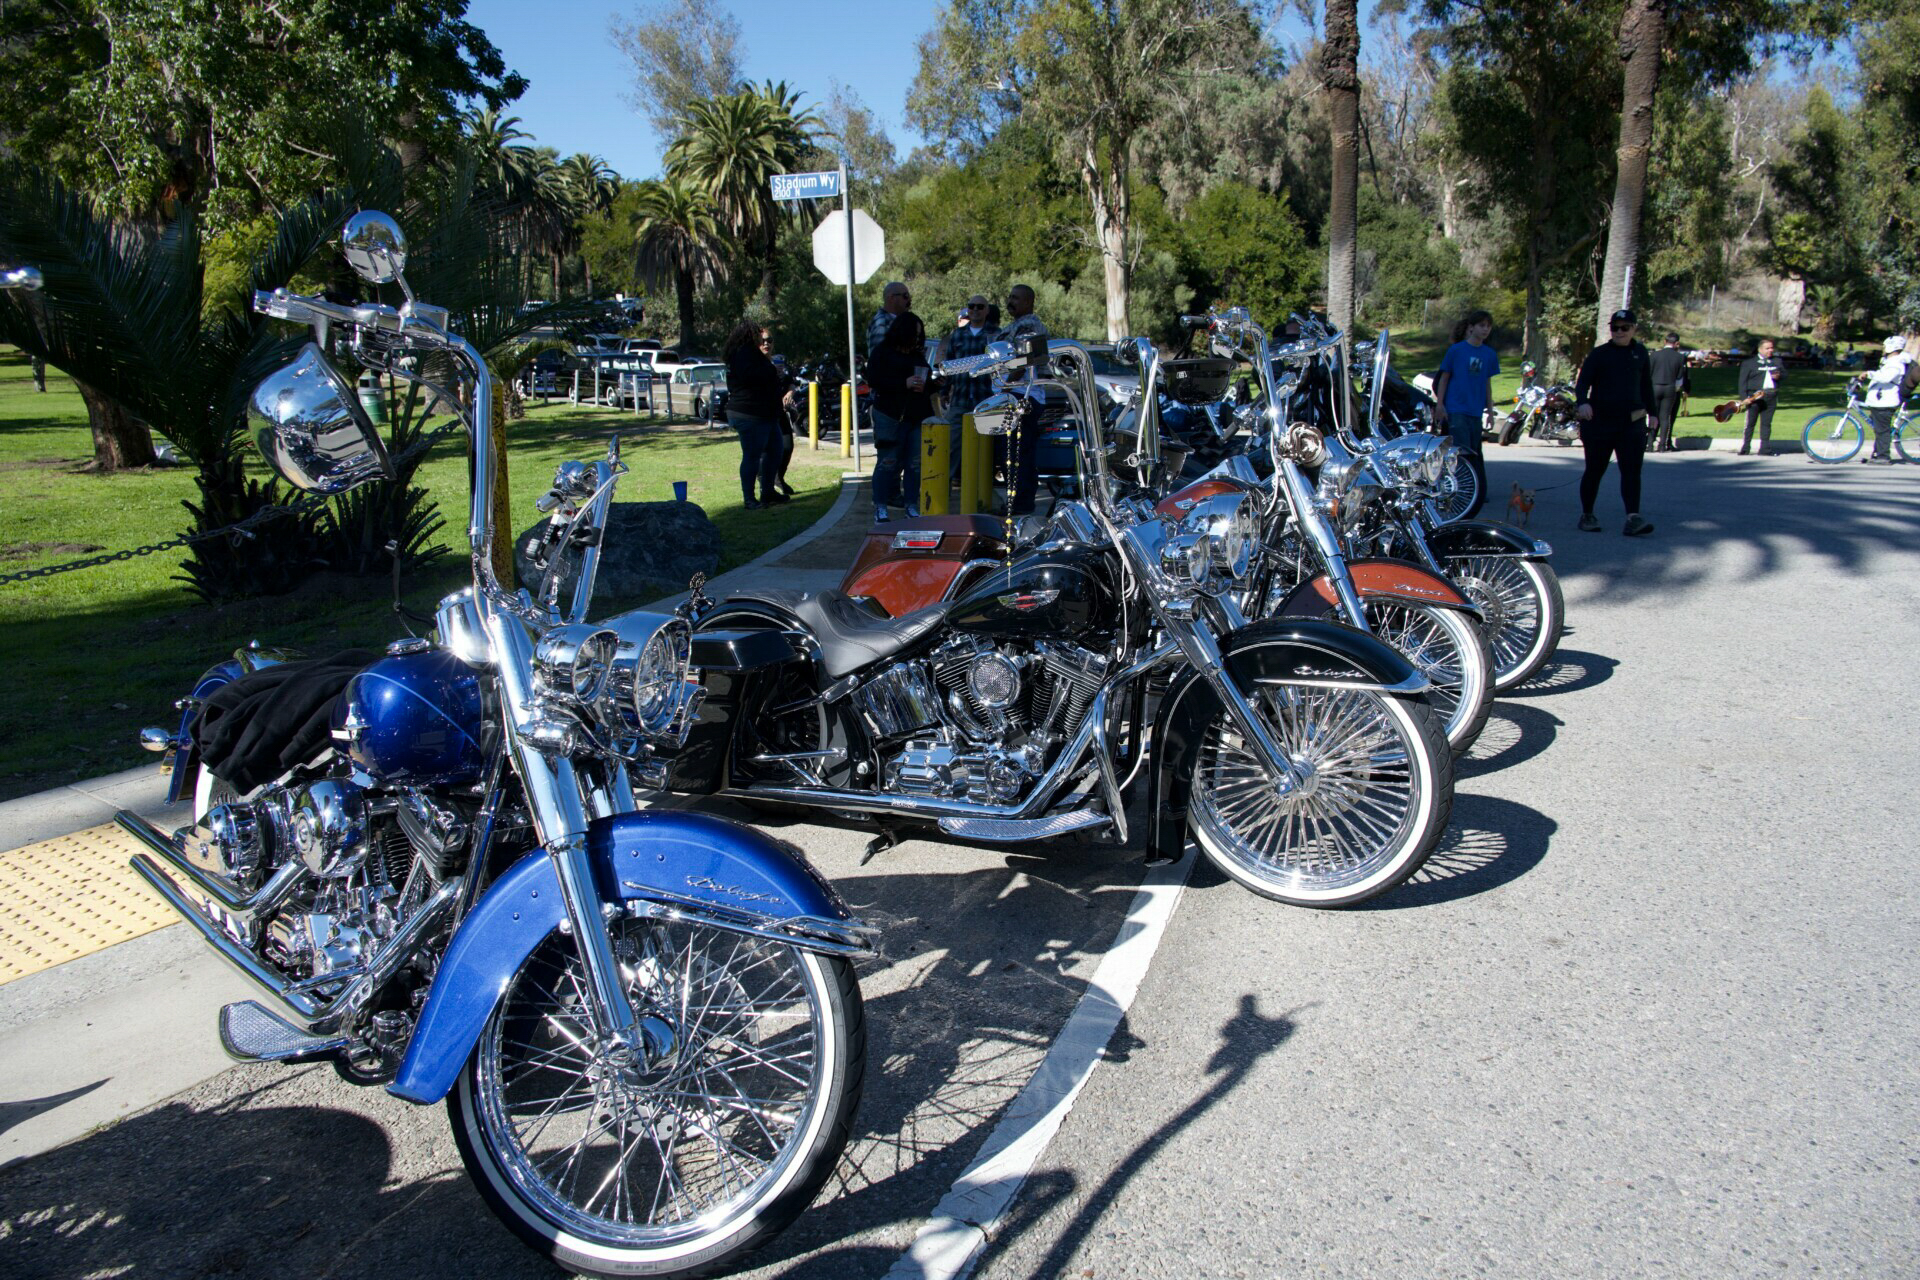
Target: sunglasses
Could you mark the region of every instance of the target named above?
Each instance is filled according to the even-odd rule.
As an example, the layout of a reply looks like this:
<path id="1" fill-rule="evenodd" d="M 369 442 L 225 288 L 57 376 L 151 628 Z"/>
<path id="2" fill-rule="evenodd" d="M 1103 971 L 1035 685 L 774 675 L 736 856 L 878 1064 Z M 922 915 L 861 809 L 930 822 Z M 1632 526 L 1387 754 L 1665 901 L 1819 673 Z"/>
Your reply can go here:
<path id="1" fill-rule="evenodd" d="M 1614 332 L 1618 332 L 1631 331 L 1637 327 L 1634 323 L 1611 323 L 1610 330 Z"/>
<path id="2" fill-rule="evenodd" d="M 985 303 L 967 303 L 967 310 L 984 310 L 988 309 L 989 304 Z"/>

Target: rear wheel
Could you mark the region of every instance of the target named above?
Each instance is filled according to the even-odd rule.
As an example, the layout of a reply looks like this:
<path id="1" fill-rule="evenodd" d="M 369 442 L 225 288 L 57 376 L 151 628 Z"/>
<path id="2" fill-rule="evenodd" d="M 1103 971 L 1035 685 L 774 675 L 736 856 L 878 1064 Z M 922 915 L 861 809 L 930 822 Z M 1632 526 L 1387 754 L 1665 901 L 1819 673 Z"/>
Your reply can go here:
<path id="1" fill-rule="evenodd" d="M 1850 412 L 1830 411 L 1810 419 L 1803 431 L 1803 446 L 1808 457 L 1817 461 L 1834 463 L 1847 461 L 1858 453 L 1866 436 L 1860 417 Z"/>
<path id="2" fill-rule="evenodd" d="M 1445 559 L 1448 576 L 1482 612 L 1482 624 L 1493 668 L 1493 686 L 1496 694 L 1515 688 L 1536 674 L 1555 653 L 1564 623 L 1564 601 L 1557 575 L 1547 563 L 1518 556 L 1465 556 Z"/>
<path id="3" fill-rule="evenodd" d="M 696 1276 L 714 1271 L 784 1227 L 813 1199 L 843 1150 L 864 1080 L 865 1032 L 861 999 L 848 961 L 693 923 L 619 918 L 610 926 L 610 942 L 650 1045 L 643 1064 L 615 1065 L 599 1051 L 585 1005 L 587 974 L 569 936 L 551 933 L 510 980 L 448 1102 L 454 1135 L 471 1177 L 489 1205 L 523 1241 L 573 1271 L 595 1276 Z"/>
<path id="4" fill-rule="evenodd" d="M 1262 685 L 1252 699 L 1278 745 L 1305 775 L 1301 784 L 1283 793 L 1268 777 L 1224 709 L 1204 730 L 1197 750 L 1191 825 L 1203 853 L 1229 877 L 1266 898 L 1303 907 L 1338 907 L 1369 899 L 1402 883 L 1424 863 L 1447 826 L 1453 791 L 1453 765 L 1440 724 L 1432 709 L 1415 699 L 1357 688 Z"/>
<path id="5" fill-rule="evenodd" d="M 1892 444 L 1893 451 L 1908 463 L 1920 462 L 1920 414 L 1906 413 L 1896 419 Z"/>
<path id="6" fill-rule="evenodd" d="M 1482 731 L 1489 716 L 1494 695 L 1492 664 L 1487 642 L 1474 618 L 1460 610 L 1370 597 L 1365 601 L 1370 625 L 1377 636 L 1408 658 L 1429 681 L 1427 701 L 1441 721 L 1449 745 L 1456 757 L 1466 752 Z"/>

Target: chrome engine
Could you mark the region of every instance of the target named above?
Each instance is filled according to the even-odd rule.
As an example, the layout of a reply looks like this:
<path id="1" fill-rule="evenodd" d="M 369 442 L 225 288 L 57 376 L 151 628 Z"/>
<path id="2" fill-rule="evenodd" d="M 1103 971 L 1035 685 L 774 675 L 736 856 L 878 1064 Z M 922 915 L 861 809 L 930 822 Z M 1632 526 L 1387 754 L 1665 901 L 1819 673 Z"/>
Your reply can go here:
<path id="1" fill-rule="evenodd" d="M 1107 673 L 1108 659 L 1078 646 L 1043 641 L 1019 648 L 973 636 L 953 639 L 923 661 L 901 663 L 857 690 L 858 705 L 875 737 L 898 742 L 882 763 L 884 789 L 902 794 L 1000 805 L 1014 801 L 1044 772 L 1054 752 L 1078 730 Z"/>
<path id="2" fill-rule="evenodd" d="M 352 970 L 369 958 L 436 887 L 461 869 L 469 826 L 466 818 L 448 802 L 412 788 L 395 793 L 371 790 L 346 777 L 326 777 L 266 788 L 254 797 L 213 806 L 198 825 L 174 837 L 186 860 L 245 895 L 269 881 L 287 883 L 280 909 L 260 917 L 234 915 L 202 897 L 203 911 L 230 936 L 297 980 L 314 980 Z"/>

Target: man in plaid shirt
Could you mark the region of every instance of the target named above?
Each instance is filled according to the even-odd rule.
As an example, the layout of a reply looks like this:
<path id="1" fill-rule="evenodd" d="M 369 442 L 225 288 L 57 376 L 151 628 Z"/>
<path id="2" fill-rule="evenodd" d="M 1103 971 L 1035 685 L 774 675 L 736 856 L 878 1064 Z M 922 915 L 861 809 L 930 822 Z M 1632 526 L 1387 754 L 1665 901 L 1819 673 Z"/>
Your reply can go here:
<path id="1" fill-rule="evenodd" d="M 956 329 L 943 340 L 934 358 L 940 362 L 982 355 L 988 343 L 999 335 L 987 323 L 988 301 L 981 295 L 975 294 L 967 302 L 967 324 Z M 948 420 L 955 425 L 981 401 L 991 394 L 991 380 L 987 377 L 950 378 L 946 381 L 945 400 Z"/>

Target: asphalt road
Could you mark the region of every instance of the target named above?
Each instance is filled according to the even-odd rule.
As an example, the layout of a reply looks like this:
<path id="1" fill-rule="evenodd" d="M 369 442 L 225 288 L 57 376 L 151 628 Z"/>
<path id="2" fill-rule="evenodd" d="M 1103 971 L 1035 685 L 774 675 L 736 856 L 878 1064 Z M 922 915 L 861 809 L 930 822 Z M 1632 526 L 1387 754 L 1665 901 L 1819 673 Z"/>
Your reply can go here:
<path id="1" fill-rule="evenodd" d="M 1650 458 L 1646 511 L 1660 531 L 1628 541 L 1611 486 L 1599 505 L 1608 533 L 1576 533 L 1570 452 L 1515 448 L 1489 460 L 1497 492 L 1516 479 L 1540 491 L 1532 527 L 1556 545 L 1572 630 L 1549 677 L 1500 704 L 1460 783 L 1451 836 L 1421 879 L 1365 909 L 1321 914 L 1270 905 L 1202 869 L 1183 898 L 1130 1016 L 981 1263 L 982 1277 L 1914 1274 L 1920 1259 L 1912 863 L 1913 690 L 1899 660 L 1914 649 L 1920 590 L 1920 474 L 1707 454 Z M 492 1220 L 461 1174 L 444 1118 L 339 1082 L 328 1069 L 240 1068 L 0 1175 L 0 1274 L 42 1276 L 553 1276 Z M 817 1206 L 753 1262 L 756 1276 L 879 1277 L 892 1264 L 1033 1069 L 1112 937 L 1141 872 L 1128 854 L 1076 846 L 1035 856 L 911 841 L 861 867 L 862 830 L 788 826 L 859 910 L 886 926 L 883 957 L 862 970 L 873 1052 L 860 1136 Z"/>

